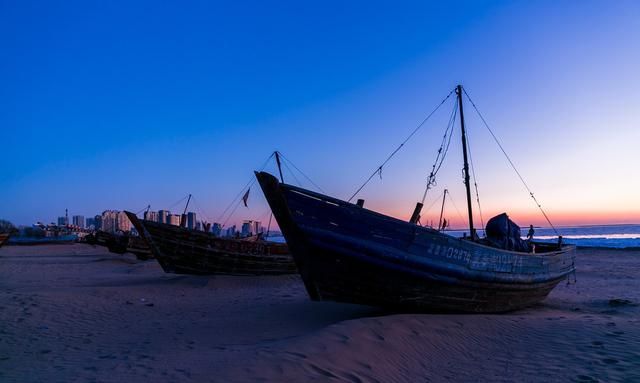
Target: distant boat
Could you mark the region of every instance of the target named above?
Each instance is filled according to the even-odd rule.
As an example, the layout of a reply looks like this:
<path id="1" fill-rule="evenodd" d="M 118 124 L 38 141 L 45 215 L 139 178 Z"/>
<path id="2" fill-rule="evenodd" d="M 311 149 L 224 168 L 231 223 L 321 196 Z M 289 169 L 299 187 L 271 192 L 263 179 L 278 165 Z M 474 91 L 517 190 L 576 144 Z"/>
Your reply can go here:
<path id="1" fill-rule="evenodd" d="M 137 259 L 146 260 L 153 258 L 151 251 L 145 240 L 141 237 L 132 235 L 128 233 L 119 233 L 115 234 L 99 230 L 86 236 L 85 240 L 88 244 L 104 246 L 112 253 L 119 254 L 131 253 L 135 255 Z"/>
<path id="2" fill-rule="evenodd" d="M 0 233 L 0 247 L 2 247 L 8 240 L 10 236 L 10 233 Z"/>
<path id="3" fill-rule="evenodd" d="M 136 229 L 147 242 L 153 254 L 166 273 L 210 275 L 215 274 L 240 275 L 267 275 L 290 274 L 297 272 L 295 264 L 289 252 L 286 244 L 267 241 L 257 237 L 246 239 L 225 238 L 217 237 L 211 233 L 168 224 L 139 219 L 134 213 L 125 212 Z"/>
<path id="4" fill-rule="evenodd" d="M 380 306 L 394 309 L 416 311 L 501 312 L 523 308 L 542 301 L 556 285 L 574 271 L 575 246 L 560 244 L 536 244 L 535 253 L 509 250 L 492 246 L 498 242 L 478 239 L 473 228 L 466 147 L 461 95 L 462 89 L 458 86 L 466 177 L 465 181 L 469 209 L 470 235 L 465 238 L 455 238 L 434 229 L 416 224 L 418 207 L 410 223 L 363 208 L 362 203 L 354 204 L 302 188 L 280 182 L 276 177 L 265 172 L 256 172 L 256 176 L 291 251 L 311 300 L 326 300 Z M 501 222 L 509 228 L 509 220 Z M 505 243 L 513 244 L 511 236 Z"/>

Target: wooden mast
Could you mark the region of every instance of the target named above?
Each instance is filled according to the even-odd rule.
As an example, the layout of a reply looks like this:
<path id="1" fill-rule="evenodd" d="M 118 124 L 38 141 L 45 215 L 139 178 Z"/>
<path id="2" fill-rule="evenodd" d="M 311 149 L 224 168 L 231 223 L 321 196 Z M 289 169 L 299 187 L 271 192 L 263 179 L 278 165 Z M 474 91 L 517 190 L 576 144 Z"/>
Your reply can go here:
<path id="1" fill-rule="evenodd" d="M 181 214 L 180 226 L 182 227 L 186 227 L 187 223 L 187 215 L 186 215 L 190 200 L 192 196 L 193 195 L 189 194 L 188 197 L 187 203 L 186 204 L 182 216 Z"/>
<path id="2" fill-rule="evenodd" d="M 281 168 L 281 166 L 280 155 L 278 151 L 275 151 L 275 157 L 277 165 L 279 172 L 281 183 L 284 183 L 283 174 Z"/>
<path id="3" fill-rule="evenodd" d="M 444 230 L 443 223 L 442 219 L 443 219 L 444 208 L 445 204 L 446 196 L 449 190 L 445 189 L 443 195 L 443 197 L 441 209 L 439 221 L 438 231 L 443 230 Z"/>
<path id="4" fill-rule="evenodd" d="M 465 127 L 463 109 L 462 90 L 462 86 L 458 85 L 456 88 L 456 92 L 458 99 L 460 118 L 462 137 L 463 156 L 464 164 L 463 170 L 464 172 L 464 181 L 466 189 L 467 203 L 469 222 L 470 235 L 472 239 L 475 239 L 475 231 L 473 226 L 472 207 L 471 197 L 470 180 L 468 159 L 467 150 L 467 144 Z"/>

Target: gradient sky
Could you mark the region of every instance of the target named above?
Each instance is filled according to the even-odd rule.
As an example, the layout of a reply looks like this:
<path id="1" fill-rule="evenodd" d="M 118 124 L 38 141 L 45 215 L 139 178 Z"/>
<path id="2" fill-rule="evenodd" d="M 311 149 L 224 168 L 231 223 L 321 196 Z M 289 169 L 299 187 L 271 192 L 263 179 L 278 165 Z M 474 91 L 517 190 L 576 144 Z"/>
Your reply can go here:
<path id="1" fill-rule="evenodd" d="M 465 86 L 555 224 L 640 223 L 640 125 L 640 1 L 619 1 L 343 2 L 241 2 L 0 1 L 0 143 L 4 159 L 0 176 L 0 216 L 19 224 L 53 220 L 68 207 L 70 214 L 94 215 L 106 209 L 140 210 L 150 203 L 154 210 L 170 207 L 189 192 L 196 197 L 194 209 L 214 221 L 275 148 L 281 151 L 330 195 L 346 199 L 458 82 Z M 421 196 L 452 104 L 448 103 L 361 194 L 369 208 L 406 219 Z M 466 114 L 484 218 L 506 210 L 522 225 L 544 224 L 544 219 L 468 104 Z M 462 226 L 465 209 L 460 139 L 457 129 L 449 156 L 427 205 L 448 187 L 455 203 L 446 207 L 454 226 Z M 258 186 L 253 187 L 249 208 L 240 207 L 232 220 L 269 217 Z M 436 206 L 424 214 L 424 220 L 437 219 Z"/>

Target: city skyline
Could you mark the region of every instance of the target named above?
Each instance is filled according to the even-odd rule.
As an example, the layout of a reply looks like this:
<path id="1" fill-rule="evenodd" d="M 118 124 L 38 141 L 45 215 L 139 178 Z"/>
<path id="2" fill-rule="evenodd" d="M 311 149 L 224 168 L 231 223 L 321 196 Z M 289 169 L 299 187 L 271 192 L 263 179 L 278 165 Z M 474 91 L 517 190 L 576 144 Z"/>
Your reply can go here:
<path id="1" fill-rule="evenodd" d="M 10 3 L 2 6 L 0 30 L 10 37 L 2 44 L 8 58 L 0 64 L 4 90 L 1 94 L 0 126 L 7 127 L 5 156 L 12 161 L 0 175 L 1 217 L 21 226 L 58 215 L 72 205 L 72 216 L 112 209 L 138 211 L 151 203 L 154 210 L 168 209 L 182 196 L 193 193 L 199 215 L 214 223 L 274 150 L 279 150 L 328 194 L 347 199 L 368 176 L 458 83 L 464 85 L 555 225 L 640 223 L 640 203 L 636 195 L 640 182 L 633 174 L 640 133 L 638 122 L 640 52 L 638 48 L 640 5 L 633 1 L 564 3 L 495 2 L 458 5 L 410 3 L 406 9 L 333 3 L 319 9 L 307 5 L 273 8 L 258 4 L 249 7 L 200 4 L 187 11 L 173 4 L 140 3 L 129 5 L 125 13 L 116 5 Z M 420 197 L 444 130 L 448 110 L 428 123 L 359 195 L 367 208 L 407 220 Z M 485 223 L 488 217 L 505 211 L 521 225 L 548 225 L 470 106 L 465 105 Z M 455 131 L 448 160 L 426 204 L 437 203 L 444 188 L 450 189 L 452 204 L 446 207 L 452 227 L 464 227 L 465 202 L 462 184 L 459 133 Z M 258 187 L 253 185 L 248 207 L 241 206 L 227 223 L 239 225 L 247 218 L 266 222 L 270 214 Z M 292 169 L 304 188 L 315 188 L 294 169 L 284 168 L 286 181 L 296 184 Z M 425 213 L 425 220 L 437 220 L 436 207 Z M 271 161 L 266 170 L 278 174 Z"/>

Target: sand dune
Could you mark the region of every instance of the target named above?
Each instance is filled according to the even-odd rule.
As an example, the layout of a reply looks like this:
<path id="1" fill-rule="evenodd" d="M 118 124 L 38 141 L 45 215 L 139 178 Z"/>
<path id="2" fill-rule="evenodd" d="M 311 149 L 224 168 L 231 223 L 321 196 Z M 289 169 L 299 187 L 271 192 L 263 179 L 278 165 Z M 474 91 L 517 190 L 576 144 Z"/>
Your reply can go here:
<path id="1" fill-rule="evenodd" d="M 309 301 L 298 276 L 256 277 L 206 277 L 165 274 L 153 260 L 142 262 L 129 255 L 120 256 L 86 245 L 25 246 L 0 248 L 0 382 L 33 382 L 210 381 L 214 382 L 279 381 L 413 382 L 418 381 L 585 381 L 640 381 L 640 283 L 635 276 L 640 268 L 640 252 L 580 250 L 576 284 L 559 286 L 541 306 L 504 315 L 459 315 L 395 314 L 364 306 Z"/>

